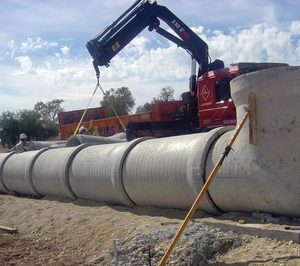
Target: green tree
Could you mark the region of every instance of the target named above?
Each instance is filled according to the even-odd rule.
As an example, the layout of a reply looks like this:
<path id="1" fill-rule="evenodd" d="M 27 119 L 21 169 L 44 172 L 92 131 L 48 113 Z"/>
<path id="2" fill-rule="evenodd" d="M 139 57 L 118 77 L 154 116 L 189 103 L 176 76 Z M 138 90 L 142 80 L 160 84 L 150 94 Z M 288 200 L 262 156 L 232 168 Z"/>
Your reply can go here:
<path id="1" fill-rule="evenodd" d="M 41 101 L 37 102 L 34 107 L 34 110 L 38 113 L 40 114 L 43 119 L 47 119 L 53 122 L 57 123 L 58 119 L 57 115 L 58 115 L 59 112 L 63 112 L 64 110 L 61 106 L 61 104 L 65 101 L 61 99 L 55 99 L 45 103 Z"/>
<path id="2" fill-rule="evenodd" d="M 42 120 L 41 123 L 41 128 L 40 126 L 37 132 L 37 139 L 42 140 L 47 140 L 50 138 L 55 137 L 57 136 L 59 132 L 58 125 L 55 123 L 49 120 Z"/>
<path id="3" fill-rule="evenodd" d="M 0 116 L 0 133 L 1 145 L 4 146 L 12 147 L 19 141 L 19 137 L 20 133 L 26 133 L 28 137 L 32 140 L 46 140 L 57 135 L 59 131 L 57 126 L 54 122 L 47 119 L 43 119 L 39 113 L 34 110 L 23 109 L 16 112 L 3 112 Z"/>
<path id="4" fill-rule="evenodd" d="M 136 113 L 138 113 L 147 112 L 152 110 L 152 104 L 147 102 L 148 103 L 146 103 L 143 105 L 138 106 L 136 109 Z"/>
<path id="5" fill-rule="evenodd" d="M 8 111 L 4 112 L 0 115 L 0 134 L 1 144 L 3 147 L 7 146 L 10 148 L 15 145 L 18 139 L 19 129 L 18 121 L 17 116 L 15 113 Z"/>
<path id="6" fill-rule="evenodd" d="M 136 109 L 136 113 L 138 113 L 150 111 L 152 110 L 152 105 L 158 102 L 171 101 L 175 100 L 174 95 L 174 90 L 172 87 L 168 86 L 167 87 L 163 87 L 160 91 L 160 93 L 156 96 L 158 97 L 153 97 L 153 98 L 150 104 L 148 102 L 143 105 L 137 107 Z"/>
<path id="7" fill-rule="evenodd" d="M 23 132 L 27 134 L 33 140 L 39 139 L 39 130 L 42 126 L 42 124 L 41 115 L 37 112 L 34 110 L 25 109 L 17 111 L 17 115 L 18 124 L 19 128 L 18 133 L 22 133 Z"/>
<path id="8" fill-rule="evenodd" d="M 116 89 L 111 89 L 104 94 L 103 99 L 100 103 L 100 105 L 106 107 L 108 111 L 108 115 L 111 116 L 115 116 L 115 114 L 112 109 L 111 106 L 116 110 L 117 115 L 125 115 L 129 114 L 134 107 L 135 105 L 135 100 L 132 95 L 128 87 L 122 87 L 115 90 Z"/>
<path id="9" fill-rule="evenodd" d="M 160 91 L 160 94 L 156 97 L 153 98 L 152 103 L 163 101 L 173 101 L 174 99 L 174 89 L 172 87 L 168 86 L 167 87 L 163 87 Z"/>

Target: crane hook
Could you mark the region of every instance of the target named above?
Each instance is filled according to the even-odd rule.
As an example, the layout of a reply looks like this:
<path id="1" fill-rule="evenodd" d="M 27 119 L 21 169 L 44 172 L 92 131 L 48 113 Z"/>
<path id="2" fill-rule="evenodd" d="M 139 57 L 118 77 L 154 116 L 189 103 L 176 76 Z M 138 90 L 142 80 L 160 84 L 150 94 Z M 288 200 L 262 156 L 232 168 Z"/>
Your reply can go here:
<path id="1" fill-rule="evenodd" d="M 99 85 L 100 73 L 99 67 L 96 61 L 94 60 L 93 59 L 93 64 L 96 74 L 97 81 L 97 85 Z"/>

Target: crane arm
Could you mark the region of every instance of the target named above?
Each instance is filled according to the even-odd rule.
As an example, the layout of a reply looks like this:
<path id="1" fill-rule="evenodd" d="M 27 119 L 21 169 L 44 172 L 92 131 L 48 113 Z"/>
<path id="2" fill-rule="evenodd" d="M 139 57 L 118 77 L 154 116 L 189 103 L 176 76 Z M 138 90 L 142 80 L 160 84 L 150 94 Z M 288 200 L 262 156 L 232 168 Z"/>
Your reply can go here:
<path id="1" fill-rule="evenodd" d="M 157 4 L 156 1 L 152 3 L 148 0 L 138 0 L 115 21 L 87 43 L 87 48 L 94 60 L 94 66 L 97 72 L 98 66 L 109 66 L 110 60 L 132 41 L 137 35 L 147 27 L 150 31 L 154 30 L 159 34 L 186 50 L 191 56 L 194 61 L 198 62 L 199 66 L 198 76 L 199 76 L 211 69 L 224 67 L 223 61 L 217 60 L 219 64 L 214 63 L 210 64 L 207 44 L 194 32 L 173 13 L 166 7 Z M 174 35 L 160 27 L 160 20 L 164 21 L 177 34 Z"/>

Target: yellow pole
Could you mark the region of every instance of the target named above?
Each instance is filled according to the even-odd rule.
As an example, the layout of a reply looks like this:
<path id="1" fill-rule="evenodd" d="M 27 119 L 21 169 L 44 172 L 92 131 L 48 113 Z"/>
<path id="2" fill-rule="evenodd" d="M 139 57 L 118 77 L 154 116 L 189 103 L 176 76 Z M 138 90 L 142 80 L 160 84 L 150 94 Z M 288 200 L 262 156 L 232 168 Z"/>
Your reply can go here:
<path id="1" fill-rule="evenodd" d="M 159 266 L 164 266 L 169 257 L 182 234 L 189 222 L 192 218 L 195 212 L 198 208 L 213 179 L 216 175 L 224 160 L 230 151 L 232 146 L 241 130 L 249 116 L 251 110 L 247 110 L 246 113 L 241 122 L 235 133 L 229 142 L 224 152 L 217 162 L 201 190 L 192 206 L 189 211 L 183 222 L 171 242 L 171 243 L 168 248 L 163 257 L 159 263 Z"/>

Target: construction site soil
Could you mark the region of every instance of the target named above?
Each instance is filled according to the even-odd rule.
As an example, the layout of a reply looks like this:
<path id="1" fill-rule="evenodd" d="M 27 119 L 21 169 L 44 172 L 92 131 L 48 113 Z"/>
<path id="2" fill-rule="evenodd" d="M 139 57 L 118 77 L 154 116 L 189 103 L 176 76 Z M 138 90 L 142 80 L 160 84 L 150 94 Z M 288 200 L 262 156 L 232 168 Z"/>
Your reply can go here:
<path id="1" fill-rule="evenodd" d="M 140 207 L 129 208 L 122 206 L 113 206 L 97 202 L 81 200 L 69 201 L 65 199 L 49 197 L 37 199 L 7 195 L 0 195 L 0 225 L 18 229 L 18 233 L 12 234 L 0 230 L 0 265 L 156 265 L 179 225 L 187 212 L 181 210 Z M 292 241 L 282 241 L 244 234 L 236 234 L 232 232 L 223 232 L 212 225 L 202 225 L 202 217 L 211 218 L 199 211 L 176 248 L 167 265 L 300 265 L 300 245 Z M 245 218 L 244 214 L 236 213 L 231 213 L 230 218 L 235 222 Z M 222 219 L 221 216 L 214 219 Z M 225 214 L 224 218 L 229 218 Z"/>

